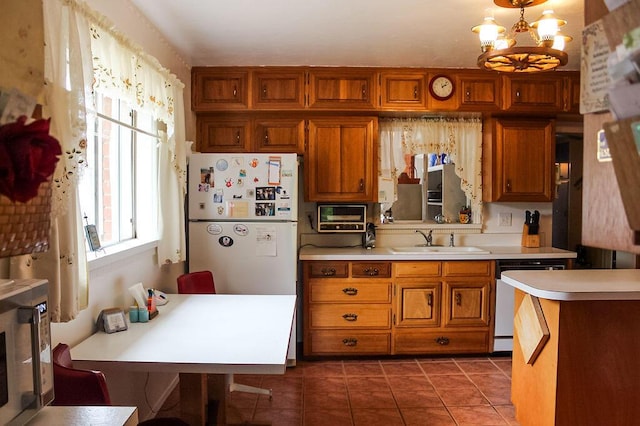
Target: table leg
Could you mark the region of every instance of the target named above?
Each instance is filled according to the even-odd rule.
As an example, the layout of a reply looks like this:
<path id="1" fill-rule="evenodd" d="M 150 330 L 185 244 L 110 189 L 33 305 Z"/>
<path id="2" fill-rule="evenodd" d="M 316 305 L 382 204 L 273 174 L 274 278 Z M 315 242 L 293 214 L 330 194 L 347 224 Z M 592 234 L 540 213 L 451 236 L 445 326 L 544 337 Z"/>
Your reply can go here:
<path id="1" fill-rule="evenodd" d="M 181 418 L 191 425 L 197 425 L 202 426 L 206 425 L 207 380 L 207 375 L 198 373 L 179 373 L 180 399 Z"/>
<path id="2" fill-rule="evenodd" d="M 224 375 L 210 375 L 198 373 L 179 373 L 180 391 L 180 400 L 181 418 L 191 425 L 223 425 L 226 423 L 225 398 L 226 385 Z M 210 399 L 212 404 L 215 399 L 217 402 L 217 412 L 216 419 L 208 419 L 208 408 Z"/>

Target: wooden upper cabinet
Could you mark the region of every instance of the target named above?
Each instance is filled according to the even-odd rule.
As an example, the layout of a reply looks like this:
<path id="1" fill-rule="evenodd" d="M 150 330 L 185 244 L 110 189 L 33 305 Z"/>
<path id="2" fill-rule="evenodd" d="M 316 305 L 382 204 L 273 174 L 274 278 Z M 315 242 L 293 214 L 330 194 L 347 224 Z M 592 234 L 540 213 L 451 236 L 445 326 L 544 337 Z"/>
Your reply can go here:
<path id="1" fill-rule="evenodd" d="M 252 107 L 256 109 L 300 109 L 304 108 L 304 99 L 305 87 L 304 80 L 305 74 L 302 69 L 294 70 L 276 70 L 264 70 L 254 71 L 252 75 Z"/>
<path id="2" fill-rule="evenodd" d="M 305 121 L 302 119 L 290 118 L 283 118 L 261 119 L 257 118 L 254 122 L 254 131 L 253 144 L 256 152 L 279 152 L 304 154 L 305 127 Z"/>
<path id="3" fill-rule="evenodd" d="M 226 117 L 202 115 L 197 117 L 196 151 L 201 152 L 251 152 L 251 147 L 250 142 L 251 120 L 234 117 Z"/>
<path id="4" fill-rule="evenodd" d="M 304 171 L 305 197 L 306 201 L 320 201 L 347 202 L 351 201 L 372 202 L 377 194 L 376 146 L 377 142 L 377 117 L 329 117 L 309 120 L 308 145 L 306 150 Z"/>
<path id="5" fill-rule="evenodd" d="M 368 69 L 353 69 L 337 68 L 335 69 L 310 69 L 308 77 L 308 107 L 312 109 L 375 109 L 377 97 L 377 84 L 375 71 Z"/>
<path id="6" fill-rule="evenodd" d="M 533 112 L 548 112 L 553 113 L 565 110 L 565 103 L 564 80 L 561 76 L 551 73 L 544 75 L 532 75 L 529 73 L 525 75 L 513 75 L 503 76 L 504 98 L 504 109 L 508 111 Z"/>
<path id="7" fill-rule="evenodd" d="M 384 109 L 399 110 L 418 110 L 426 108 L 426 72 L 397 72 L 389 71 L 387 72 L 381 72 L 379 76 L 380 86 L 380 107 Z"/>
<path id="8" fill-rule="evenodd" d="M 200 67 L 194 67 L 192 70 L 192 110 L 198 112 L 228 110 L 245 110 L 249 108 L 248 97 L 249 71 L 224 68 Z"/>
<path id="9" fill-rule="evenodd" d="M 553 202 L 554 186 L 555 131 L 555 119 L 521 119 L 499 118 L 487 120 L 483 128 L 483 202 Z"/>
<path id="10" fill-rule="evenodd" d="M 460 110 L 482 111 L 496 111 L 500 109 L 502 104 L 502 97 L 501 84 L 499 75 L 482 72 L 483 73 L 459 74 L 458 79 L 459 91 L 458 89 L 459 107 Z"/>

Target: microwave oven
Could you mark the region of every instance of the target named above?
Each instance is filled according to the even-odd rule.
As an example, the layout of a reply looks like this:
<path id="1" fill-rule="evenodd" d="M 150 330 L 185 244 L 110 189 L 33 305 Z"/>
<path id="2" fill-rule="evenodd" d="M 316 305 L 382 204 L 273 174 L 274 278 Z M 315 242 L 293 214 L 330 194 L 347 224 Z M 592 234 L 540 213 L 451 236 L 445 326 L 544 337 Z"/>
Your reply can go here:
<path id="1" fill-rule="evenodd" d="M 44 407 L 52 402 L 54 397 L 51 340 L 48 299 L 48 281 L 40 279 L 18 279 L 9 281 L 0 279 L 0 425 L 21 425 L 26 423 Z"/>
<path id="2" fill-rule="evenodd" d="M 366 205 L 329 204 L 318 204 L 318 211 L 317 222 L 318 226 L 317 231 L 322 232 L 364 233 L 366 226 Z"/>

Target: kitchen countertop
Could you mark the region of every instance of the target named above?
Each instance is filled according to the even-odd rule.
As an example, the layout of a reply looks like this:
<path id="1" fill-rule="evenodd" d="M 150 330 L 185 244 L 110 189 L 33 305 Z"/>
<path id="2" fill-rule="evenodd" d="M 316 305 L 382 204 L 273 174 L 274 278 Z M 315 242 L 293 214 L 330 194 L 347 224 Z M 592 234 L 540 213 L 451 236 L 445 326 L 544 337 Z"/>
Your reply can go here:
<path id="1" fill-rule="evenodd" d="M 563 301 L 598 300 L 640 300 L 640 269 L 612 269 L 602 270 L 586 269 L 584 270 L 561 270 L 551 271 L 547 270 L 529 271 L 508 271 L 502 273 L 502 281 L 509 285 L 540 298 Z"/>
<path id="2" fill-rule="evenodd" d="M 304 246 L 299 250 L 299 259 L 304 261 L 341 260 L 391 260 L 395 261 L 402 260 L 487 260 L 518 259 L 522 260 L 531 259 L 559 259 L 576 258 L 578 253 L 551 247 L 529 248 L 518 246 L 473 246 L 478 248 L 489 252 L 489 253 L 399 253 L 392 251 L 392 247 L 378 247 L 371 249 L 366 249 L 359 247 L 326 247 Z"/>

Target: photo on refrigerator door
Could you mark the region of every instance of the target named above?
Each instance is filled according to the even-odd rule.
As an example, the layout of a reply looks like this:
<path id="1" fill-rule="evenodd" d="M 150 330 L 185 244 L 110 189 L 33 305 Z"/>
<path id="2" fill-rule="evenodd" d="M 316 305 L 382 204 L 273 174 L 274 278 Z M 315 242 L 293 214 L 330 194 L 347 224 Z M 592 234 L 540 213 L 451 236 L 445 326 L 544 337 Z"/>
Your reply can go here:
<path id="1" fill-rule="evenodd" d="M 255 194 L 256 196 L 256 200 L 275 200 L 276 198 L 275 196 L 276 192 L 274 187 L 257 187 L 256 190 Z"/>
<path id="2" fill-rule="evenodd" d="M 255 215 L 258 216 L 275 216 L 275 203 L 258 203 L 258 201 L 255 205 Z"/>

